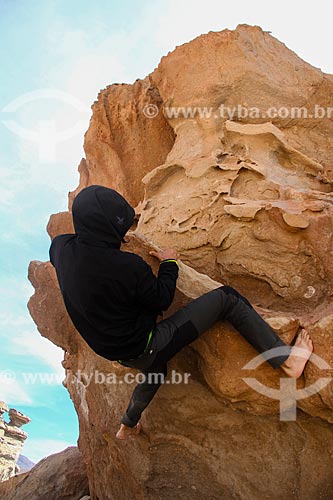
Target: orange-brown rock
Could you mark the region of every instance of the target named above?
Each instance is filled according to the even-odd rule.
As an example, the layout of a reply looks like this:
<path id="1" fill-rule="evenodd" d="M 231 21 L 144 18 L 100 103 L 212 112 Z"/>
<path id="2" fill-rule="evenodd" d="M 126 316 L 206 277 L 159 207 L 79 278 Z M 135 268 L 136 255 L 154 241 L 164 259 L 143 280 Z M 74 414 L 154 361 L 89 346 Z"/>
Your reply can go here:
<path id="1" fill-rule="evenodd" d="M 0 499 L 5 500 L 79 500 L 83 497 L 89 494 L 88 482 L 85 465 L 81 454 L 77 447 L 68 447 L 66 450 L 49 456 L 43 459 L 29 471 L 16 476 L 0 484 Z"/>
<path id="2" fill-rule="evenodd" d="M 66 314 L 53 267 L 48 263 L 33 261 L 29 267 L 29 278 L 36 289 L 28 307 L 42 334 L 65 350 L 66 383 L 80 420 L 79 446 L 86 461 L 91 496 L 94 500 L 121 499 L 155 500 L 182 499 L 290 499 L 315 500 L 329 497 L 332 487 L 333 394 L 332 389 L 333 346 L 332 183 L 332 118 L 295 117 L 267 119 L 268 108 L 305 108 L 312 113 L 316 105 L 326 109 L 332 106 L 333 78 L 308 65 L 274 38 L 257 27 L 240 26 L 236 30 L 205 34 L 166 55 L 151 75 L 130 85 L 111 85 L 99 93 L 85 140 L 86 158 L 79 164 L 80 184 L 69 196 L 69 211 L 52 215 L 48 225 L 49 236 L 72 231 L 71 205 L 75 195 L 88 184 L 102 184 L 120 190 L 136 207 L 138 222 L 125 249 L 139 253 L 156 270 L 156 264 L 147 252 L 152 246 L 176 247 L 181 255 L 181 266 L 175 302 L 165 316 L 195 297 L 223 283 L 235 286 L 254 303 L 258 310 L 288 344 L 304 326 L 311 332 L 315 352 L 296 388 L 299 392 L 327 378 L 317 390 L 297 401 L 297 421 L 280 421 L 279 402 L 254 390 L 242 379 L 252 377 L 274 391 L 279 389 L 283 372 L 264 363 L 252 371 L 242 369 L 258 354 L 229 324 L 217 324 L 175 357 L 168 368 L 192 374 L 188 384 L 165 384 L 143 415 L 143 434 L 126 442 L 118 442 L 114 436 L 134 385 L 117 383 L 129 369 L 95 355 L 82 340 Z M 207 107 L 205 114 L 171 116 L 171 107 Z M 243 109 L 257 108 L 259 115 L 243 117 Z M 146 106 L 154 104 L 157 117 L 147 116 Z M 221 117 L 221 106 L 230 113 Z"/>

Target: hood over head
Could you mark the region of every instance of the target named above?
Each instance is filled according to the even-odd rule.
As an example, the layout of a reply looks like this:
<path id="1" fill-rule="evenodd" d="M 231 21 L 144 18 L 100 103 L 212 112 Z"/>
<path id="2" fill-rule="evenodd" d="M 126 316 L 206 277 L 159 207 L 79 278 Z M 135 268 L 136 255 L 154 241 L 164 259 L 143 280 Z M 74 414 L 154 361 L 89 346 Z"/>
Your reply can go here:
<path id="1" fill-rule="evenodd" d="M 73 201 L 72 210 L 72 214 L 75 231 L 80 241 L 99 246 L 110 246 L 116 248 L 120 248 L 121 242 L 126 233 L 133 223 L 135 215 L 135 211 L 123 197 L 116 190 L 99 185 L 91 185 L 80 191 Z"/>

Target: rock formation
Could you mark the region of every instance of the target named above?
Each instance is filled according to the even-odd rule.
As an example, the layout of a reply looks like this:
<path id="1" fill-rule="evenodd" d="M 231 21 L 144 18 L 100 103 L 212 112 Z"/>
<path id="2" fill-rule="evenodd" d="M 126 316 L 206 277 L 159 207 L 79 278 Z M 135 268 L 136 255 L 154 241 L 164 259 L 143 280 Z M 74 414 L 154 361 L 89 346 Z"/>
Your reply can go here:
<path id="1" fill-rule="evenodd" d="M 18 460 L 17 464 L 19 467 L 19 473 L 28 472 L 36 463 L 31 461 L 29 458 L 21 454 L 20 454 L 18 458 Z"/>
<path id="2" fill-rule="evenodd" d="M 0 482 L 4 481 L 13 476 L 19 471 L 19 467 L 17 464 L 18 459 L 24 443 L 27 437 L 27 433 L 22 430 L 21 426 L 29 423 L 31 419 L 14 408 L 9 409 L 6 403 L 0 400 Z M 10 420 L 8 424 L 3 418 L 3 414 L 8 412 Z"/>
<path id="3" fill-rule="evenodd" d="M 49 456 L 43 459 L 29 471 L 18 475 L 0 484 L 0 498 L 4 500 L 89 500 L 89 491 L 88 482 L 85 465 L 81 454 L 77 447 L 68 447 L 66 450 Z"/>
<path id="4" fill-rule="evenodd" d="M 143 434 L 126 442 L 118 442 L 114 436 L 134 386 L 107 382 L 108 375 L 123 376 L 129 369 L 95 355 L 79 336 L 65 311 L 53 266 L 48 262 L 31 261 L 28 276 L 36 290 L 29 302 L 29 309 L 41 334 L 65 350 L 66 384 L 80 420 L 79 446 L 87 464 L 91 498 L 95 500 L 237 499 L 291 499 L 313 500 L 330 497 L 333 485 L 333 396 L 331 379 L 333 366 L 332 243 L 333 78 L 304 62 L 280 42 L 257 27 L 239 26 L 236 30 L 205 34 L 169 53 L 149 76 L 132 84 L 111 85 L 99 93 L 85 139 L 86 158 L 79 163 L 80 185 L 69 196 L 69 211 L 52 215 L 47 228 L 50 237 L 73 231 L 70 207 L 75 196 L 85 185 L 100 184 L 118 189 L 136 208 L 137 222 L 125 250 L 137 252 L 156 270 L 157 263 L 147 253 L 152 246 L 178 248 L 182 263 L 175 300 L 166 317 L 181 305 L 223 282 L 245 294 L 286 343 L 291 343 L 302 326 L 308 328 L 314 341 L 314 355 L 294 389 L 301 390 L 326 380 L 297 402 L 298 412 L 296 421 L 280 421 L 279 401 L 255 391 L 242 378 L 252 377 L 273 390 L 279 389 L 282 372 L 264 363 L 250 371 L 241 369 L 256 356 L 256 351 L 227 324 L 218 324 L 176 356 L 168 368 L 191 373 L 189 384 L 164 384 L 143 416 Z M 308 117 L 296 115 L 294 109 L 306 109 Z M 316 110 L 326 110 L 320 119 L 314 115 Z M 271 109 L 285 110 L 272 118 Z M 94 376 L 89 382 L 82 375 Z M 190 106 L 192 115 L 185 115 Z"/>

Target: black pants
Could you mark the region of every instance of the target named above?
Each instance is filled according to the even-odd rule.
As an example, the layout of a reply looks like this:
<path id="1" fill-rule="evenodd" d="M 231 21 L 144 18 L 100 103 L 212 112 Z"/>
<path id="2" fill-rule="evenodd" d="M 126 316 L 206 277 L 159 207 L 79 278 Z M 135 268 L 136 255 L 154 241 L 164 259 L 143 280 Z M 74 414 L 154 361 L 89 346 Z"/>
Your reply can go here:
<path id="1" fill-rule="evenodd" d="M 249 302 L 233 288 L 226 286 L 222 286 L 203 295 L 181 308 L 170 317 L 156 324 L 147 353 L 135 359 L 123 361 L 122 364 L 129 367 L 137 368 L 146 376 L 142 382 L 138 383 L 134 390 L 126 411 L 120 421 L 131 428 L 138 422 L 144 409 L 148 406 L 167 374 L 167 362 L 185 346 L 191 343 L 212 326 L 218 320 L 228 320 L 250 344 L 260 353 L 276 347 L 285 347 L 287 354 L 267 360 L 275 368 L 279 367 L 288 357 L 290 352 L 286 345 L 253 308 Z M 153 376 L 148 374 L 157 374 Z"/>

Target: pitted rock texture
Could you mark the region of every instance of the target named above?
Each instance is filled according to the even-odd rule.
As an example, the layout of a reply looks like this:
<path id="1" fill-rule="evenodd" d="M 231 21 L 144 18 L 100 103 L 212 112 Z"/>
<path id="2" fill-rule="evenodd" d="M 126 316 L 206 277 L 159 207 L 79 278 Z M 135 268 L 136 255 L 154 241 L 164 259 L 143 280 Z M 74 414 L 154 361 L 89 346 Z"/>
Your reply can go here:
<path id="1" fill-rule="evenodd" d="M 266 306 L 297 312 L 310 311 L 331 295 L 332 272 L 332 204 L 331 185 L 321 180 L 322 166 L 292 148 L 288 147 L 279 130 L 271 124 L 257 125 L 240 124 L 227 121 L 222 128 L 224 149 L 215 153 L 215 161 L 209 156 L 200 159 L 200 166 L 195 162 L 167 162 L 145 176 L 143 180 L 146 184 L 146 196 L 142 206 L 138 229 L 161 245 L 172 243 L 186 255 L 186 261 L 204 273 L 207 267 L 218 281 L 232 282 L 255 300 Z M 204 248 L 204 257 L 198 262 L 198 248 Z M 247 286 L 241 286 L 247 280 Z"/>
<path id="2" fill-rule="evenodd" d="M 331 118 L 276 118 L 269 121 L 264 114 L 270 107 L 306 107 L 311 113 L 317 103 L 323 108 L 332 106 L 333 78 L 308 64 L 259 27 L 239 26 L 236 30 L 205 34 L 169 53 L 149 76 L 130 85 L 112 85 L 101 91 L 92 107 L 93 115 L 85 139 L 86 158 L 79 163 L 80 185 L 69 196 L 68 212 L 51 215 L 47 229 L 50 236 L 73 231 L 70 209 L 75 196 L 85 185 L 102 184 L 119 190 L 136 208 L 137 224 L 123 249 L 139 253 L 157 271 L 157 263 L 147 253 L 153 247 L 176 247 L 181 255 L 181 268 L 175 300 L 165 317 L 190 300 L 223 283 L 236 287 L 254 303 L 258 310 L 288 345 L 304 326 L 311 332 L 315 355 L 295 387 L 300 391 L 325 378 L 329 381 L 311 395 L 298 401 L 297 421 L 280 421 L 279 401 L 253 390 L 242 378 L 251 377 L 277 391 L 285 374 L 264 363 L 250 372 L 242 368 L 258 354 L 228 323 L 218 323 L 169 362 L 169 373 L 174 369 L 191 373 L 189 384 L 171 384 L 162 386 L 143 416 L 143 434 L 126 442 L 118 442 L 114 436 L 134 385 L 111 383 L 112 375 L 120 377 L 131 370 L 93 354 L 67 317 L 52 264 L 33 261 L 29 267 L 29 278 L 36 290 L 28 305 L 41 334 L 64 349 L 67 386 L 80 420 L 79 446 L 87 464 L 91 499 L 121 499 L 164 500 L 185 499 L 291 499 L 313 500 L 329 497 L 332 487 L 333 392 L 331 379 L 333 363 L 332 246 L 332 139 L 333 123 Z M 188 106 L 212 109 L 211 116 L 173 117 L 169 110 Z M 236 115 L 237 106 L 259 108 L 260 117 Z M 153 119 L 142 112 L 147 104 L 154 104 L 159 112 Z M 233 116 L 220 116 L 221 105 L 233 111 Z M 105 376 L 100 384 L 96 370 Z"/>

